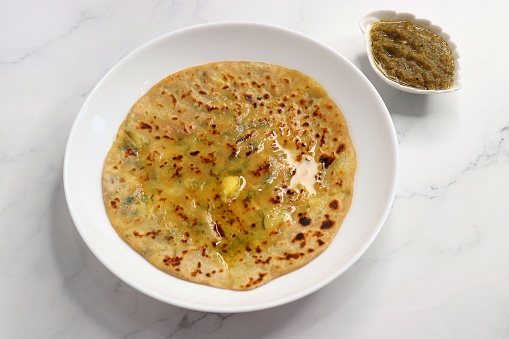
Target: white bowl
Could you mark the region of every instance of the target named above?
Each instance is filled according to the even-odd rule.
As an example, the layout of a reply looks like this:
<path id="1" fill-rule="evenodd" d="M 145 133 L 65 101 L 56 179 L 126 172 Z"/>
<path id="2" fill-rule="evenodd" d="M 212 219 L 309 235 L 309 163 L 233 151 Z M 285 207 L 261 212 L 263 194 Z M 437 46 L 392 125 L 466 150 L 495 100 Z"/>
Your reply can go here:
<path id="1" fill-rule="evenodd" d="M 329 283 L 346 271 L 365 251 L 381 228 L 392 205 L 397 181 L 397 141 L 391 118 L 381 98 L 367 78 L 350 62 L 335 51 L 321 43 L 293 31 L 268 25 L 252 23 L 223 23 L 197 26 L 177 31 L 160 37 L 142 46 L 123 59 L 105 75 L 88 96 L 77 117 L 69 136 L 64 163 L 64 183 L 67 202 L 75 225 L 88 247 L 105 266 L 122 280 L 136 289 L 156 299 L 178 306 L 201 311 L 228 313 L 259 310 L 284 304 L 308 295 Z M 157 269 L 126 244 L 117 234 L 108 219 L 102 199 L 101 175 L 104 159 L 115 138 L 119 126 L 135 101 L 158 81 L 170 74 L 187 67 L 221 60 L 246 60 L 267 62 L 299 70 L 309 75 L 322 84 L 344 113 L 357 154 L 358 166 L 351 208 L 338 234 L 325 252 L 307 265 L 254 290 L 238 291 L 219 289 L 178 279 Z"/>
<path id="2" fill-rule="evenodd" d="M 456 44 L 451 40 L 449 35 L 443 31 L 440 26 L 433 24 L 429 20 L 417 18 L 414 14 L 408 13 L 400 13 L 389 10 L 380 10 L 368 14 L 360 20 L 360 26 L 365 38 L 366 48 L 369 61 L 376 74 L 387 84 L 395 88 L 409 93 L 420 94 L 446 93 L 455 91 L 461 88 L 459 71 L 460 67 L 458 62 L 459 56 Z M 381 20 L 390 20 L 388 19 L 399 20 L 405 20 L 410 21 L 416 24 L 429 29 L 444 39 L 448 44 L 453 54 L 455 66 L 453 86 L 451 88 L 443 90 L 426 90 L 402 85 L 386 77 L 376 64 L 373 57 L 370 34 L 370 30 L 373 24 Z"/>

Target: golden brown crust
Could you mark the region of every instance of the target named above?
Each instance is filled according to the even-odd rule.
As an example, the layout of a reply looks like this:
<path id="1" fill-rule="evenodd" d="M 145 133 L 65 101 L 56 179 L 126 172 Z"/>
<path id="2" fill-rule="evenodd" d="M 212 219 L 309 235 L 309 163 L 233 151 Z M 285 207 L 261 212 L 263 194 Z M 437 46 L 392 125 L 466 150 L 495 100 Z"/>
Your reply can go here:
<path id="1" fill-rule="evenodd" d="M 219 62 L 186 69 L 163 79 L 137 101 L 120 127 L 117 137 L 105 161 L 103 173 L 103 192 L 105 205 L 112 225 L 124 240 L 155 266 L 168 273 L 186 280 L 222 288 L 246 290 L 258 287 L 309 262 L 325 250 L 336 234 L 351 204 L 356 163 L 355 153 L 344 118 L 337 106 L 318 83 L 300 72 L 275 65 L 253 62 Z"/>

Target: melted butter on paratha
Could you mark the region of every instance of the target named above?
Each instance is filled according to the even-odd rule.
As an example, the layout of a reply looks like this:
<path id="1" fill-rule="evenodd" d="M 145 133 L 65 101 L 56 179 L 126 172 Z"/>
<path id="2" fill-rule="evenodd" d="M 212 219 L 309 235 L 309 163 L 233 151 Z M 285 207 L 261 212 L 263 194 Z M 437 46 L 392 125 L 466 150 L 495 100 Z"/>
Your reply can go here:
<path id="1" fill-rule="evenodd" d="M 135 103 L 122 124 L 105 161 L 103 175 L 104 202 L 112 225 L 123 239 L 150 262 L 165 272 L 190 281 L 226 289 L 246 290 L 258 287 L 309 262 L 325 250 L 336 234 L 351 204 L 356 163 L 355 153 L 344 117 L 338 107 L 317 82 L 300 72 L 275 65 L 253 62 L 218 62 L 190 68 L 171 75 L 157 84 Z"/>

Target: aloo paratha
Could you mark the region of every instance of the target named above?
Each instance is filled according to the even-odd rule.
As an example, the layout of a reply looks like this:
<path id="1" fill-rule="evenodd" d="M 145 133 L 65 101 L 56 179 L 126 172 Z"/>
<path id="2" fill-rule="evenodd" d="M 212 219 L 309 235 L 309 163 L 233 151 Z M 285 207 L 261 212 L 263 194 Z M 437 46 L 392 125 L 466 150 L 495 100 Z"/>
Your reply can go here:
<path id="1" fill-rule="evenodd" d="M 202 284 L 236 290 L 253 289 L 308 263 L 324 251 L 334 238 L 351 204 L 356 166 L 356 156 L 346 122 L 338 106 L 315 80 L 300 72 L 277 65 L 257 62 L 232 61 L 206 64 L 183 70 L 169 76 L 154 86 L 135 103 L 120 127 L 116 138 L 105 160 L 103 172 L 103 196 L 109 219 L 118 233 L 130 246 L 158 268 L 177 277 Z"/>

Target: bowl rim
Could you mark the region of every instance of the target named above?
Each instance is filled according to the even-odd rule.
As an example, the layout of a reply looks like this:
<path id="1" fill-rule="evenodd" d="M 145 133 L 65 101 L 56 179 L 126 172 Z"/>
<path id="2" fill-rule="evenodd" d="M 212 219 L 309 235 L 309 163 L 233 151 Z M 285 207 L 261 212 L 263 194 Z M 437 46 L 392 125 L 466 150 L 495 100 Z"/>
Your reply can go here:
<path id="1" fill-rule="evenodd" d="M 428 19 L 422 18 L 418 18 L 415 14 L 408 12 L 397 12 L 393 10 L 378 10 L 369 13 L 360 19 L 359 25 L 364 35 L 367 55 L 371 66 L 375 72 L 384 82 L 393 87 L 402 91 L 415 94 L 437 94 L 453 92 L 459 90 L 461 87 L 460 65 L 459 60 L 460 56 L 455 42 L 451 40 L 450 35 L 445 32 L 442 27 L 432 22 Z M 384 75 L 375 62 L 371 52 L 371 46 L 370 29 L 372 25 L 381 20 L 407 20 L 421 26 L 429 29 L 444 39 L 447 43 L 453 54 L 455 65 L 453 80 L 453 87 L 443 90 L 430 90 L 420 89 L 409 86 L 402 85 L 390 79 Z"/>

